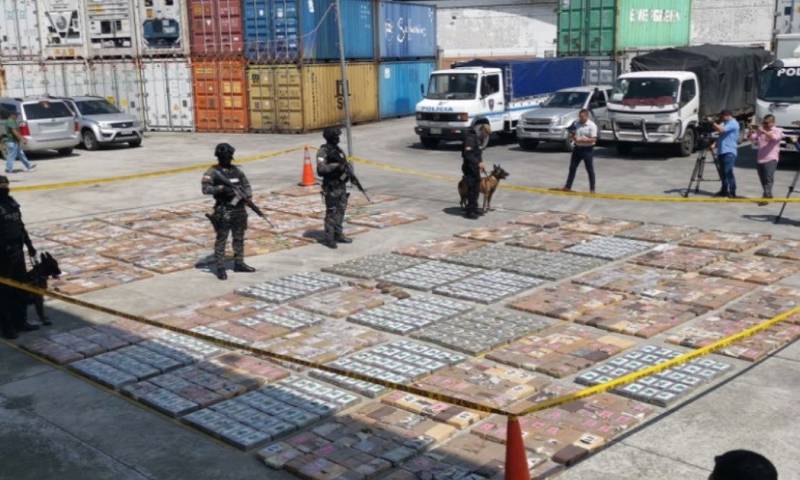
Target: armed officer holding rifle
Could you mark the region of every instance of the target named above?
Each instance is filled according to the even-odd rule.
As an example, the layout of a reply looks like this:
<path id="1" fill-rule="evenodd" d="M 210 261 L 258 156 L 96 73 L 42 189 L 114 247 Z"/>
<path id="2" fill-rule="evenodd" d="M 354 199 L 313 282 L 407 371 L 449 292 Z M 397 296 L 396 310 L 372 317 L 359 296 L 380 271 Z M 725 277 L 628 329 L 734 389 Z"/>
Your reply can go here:
<path id="1" fill-rule="evenodd" d="M 235 259 L 234 272 L 252 272 L 256 270 L 244 263 L 244 243 L 248 217 L 245 205 L 251 204 L 252 191 L 248 180 L 244 173 L 236 166 L 232 164 L 235 148 L 225 142 L 216 146 L 215 155 L 219 163 L 208 169 L 202 177 L 202 192 L 206 195 L 213 195 L 216 202 L 214 208 L 213 214 L 207 215 L 214 227 L 216 234 L 214 253 L 216 270 L 216 276 L 221 280 L 227 280 L 227 275 L 224 262 L 226 244 L 229 233 L 232 233 L 232 245 Z"/>
<path id="2" fill-rule="evenodd" d="M 352 240 L 344 235 L 342 225 L 344 220 L 349 194 L 346 187 L 348 182 L 355 183 L 352 166 L 348 161 L 346 155 L 339 146 L 341 133 L 340 128 L 330 127 L 323 130 L 323 136 L 326 142 L 319 149 L 317 155 L 317 174 L 323 179 L 322 192 L 324 196 L 326 211 L 324 224 L 325 236 L 321 243 L 332 249 L 336 249 L 338 243 L 352 243 Z"/>

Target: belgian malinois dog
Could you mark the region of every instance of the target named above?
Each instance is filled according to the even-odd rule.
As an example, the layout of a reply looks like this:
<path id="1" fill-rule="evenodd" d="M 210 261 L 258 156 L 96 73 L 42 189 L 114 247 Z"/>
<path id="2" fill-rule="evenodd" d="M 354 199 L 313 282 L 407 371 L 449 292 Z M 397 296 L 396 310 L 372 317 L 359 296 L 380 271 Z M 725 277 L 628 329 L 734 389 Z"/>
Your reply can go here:
<path id="1" fill-rule="evenodd" d="M 482 178 L 480 182 L 480 193 L 483 194 L 483 212 L 491 211 L 491 200 L 501 180 L 507 179 L 510 174 L 498 165 L 493 165 L 493 171 L 487 176 Z M 462 178 L 458 185 L 458 189 L 460 197 L 460 203 L 462 208 L 466 208 L 467 200 L 467 189 L 466 184 Z"/>

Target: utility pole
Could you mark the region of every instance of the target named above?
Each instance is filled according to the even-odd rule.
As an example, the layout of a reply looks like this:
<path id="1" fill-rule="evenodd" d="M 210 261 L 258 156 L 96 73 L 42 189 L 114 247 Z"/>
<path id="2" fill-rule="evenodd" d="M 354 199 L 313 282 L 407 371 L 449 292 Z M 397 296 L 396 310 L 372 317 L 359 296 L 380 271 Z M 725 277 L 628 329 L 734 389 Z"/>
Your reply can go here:
<path id="1" fill-rule="evenodd" d="M 353 155 L 350 108 L 349 89 L 345 59 L 344 39 L 343 30 L 343 22 L 341 10 L 341 0 L 336 0 L 337 24 L 338 30 L 339 52 L 341 72 L 343 98 L 344 116 L 347 140 L 347 145 L 348 157 Z"/>

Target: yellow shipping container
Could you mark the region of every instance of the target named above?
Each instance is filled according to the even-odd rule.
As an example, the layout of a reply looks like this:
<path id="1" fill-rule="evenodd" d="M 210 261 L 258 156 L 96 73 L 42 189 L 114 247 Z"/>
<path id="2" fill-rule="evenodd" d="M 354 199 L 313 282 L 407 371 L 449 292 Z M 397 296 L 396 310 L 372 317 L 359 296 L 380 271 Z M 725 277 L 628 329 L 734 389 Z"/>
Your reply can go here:
<path id="1" fill-rule="evenodd" d="M 310 64 L 306 65 L 281 65 L 277 66 L 253 65 L 247 68 L 251 129 L 259 131 L 303 132 L 343 124 L 344 107 L 340 65 L 336 64 Z M 354 123 L 377 120 L 379 116 L 377 74 L 377 66 L 373 63 L 348 63 L 348 78 L 350 94 L 351 118 Z"/>
<path id="2" fill-rule="evenodd" d="M 0 97 L 4 97 L 6 94 L 5 69 L 0 68 Z"/>

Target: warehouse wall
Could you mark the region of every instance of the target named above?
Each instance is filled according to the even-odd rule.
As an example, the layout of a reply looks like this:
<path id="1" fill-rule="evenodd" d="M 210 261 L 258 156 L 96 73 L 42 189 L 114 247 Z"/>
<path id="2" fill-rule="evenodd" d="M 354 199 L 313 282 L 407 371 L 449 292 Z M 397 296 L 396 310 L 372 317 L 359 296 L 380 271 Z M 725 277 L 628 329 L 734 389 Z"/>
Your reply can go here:
<path id="1" fill-rule="evenodd" d="M 554 56 L 557 33 L 557 0 L 434 0 L 414 2 L 437 5 L 437 43 L 443 57 L 501 56 Z"/>
<path id="2" fill-rule="evenodd" d="M 760 45 L 769 48 L 771 42 L 774 25 L 775 0 L 693 0 L 691 40 L 691 44 L 716 43 L 735 45 Z"/>

